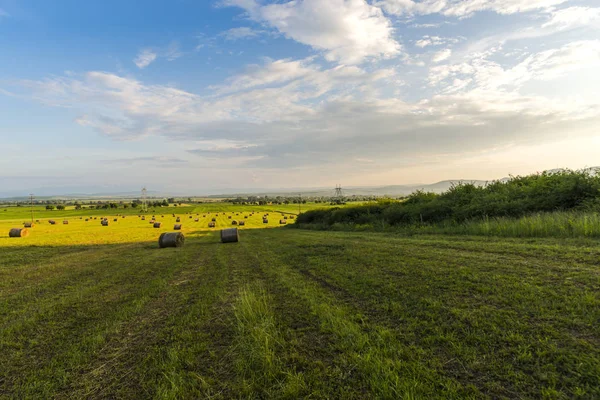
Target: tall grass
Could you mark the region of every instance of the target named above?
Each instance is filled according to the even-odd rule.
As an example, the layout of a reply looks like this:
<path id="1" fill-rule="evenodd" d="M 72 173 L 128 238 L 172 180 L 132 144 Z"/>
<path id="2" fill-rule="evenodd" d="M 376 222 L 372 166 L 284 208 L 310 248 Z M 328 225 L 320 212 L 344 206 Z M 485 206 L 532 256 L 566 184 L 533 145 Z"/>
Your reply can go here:
<path id="1" fill-rule="evenodd" d="M 481 219 L 467 221 L 462 223 L 450 222 L 444 222 L 440 224 L 410 227 L 411 230 L 426 233 L 440 233 L 508 237 L 555 237 L 559 238 L 572 237 L 581 237 L 596 238 L 600 237 L 600 215 L 596 213 L 574 212 L 556 212 L 552 213 L 540 213 L 519 218 L 498 217 L 494 218 L 485 217 Z"/>
<path id="2" fill-rule="evenodd" d="M 593 212 L 571 212 L 538 213 L 518 218 L 502 217 L 483 217 L 462 222 L 450 221 L 445 221 L 433 224 L 428 223 L 404 225 L 391 225 L 383 220 L 366 224 L 341 223 L 327 224 L 297 224 L 298 228 L 318 230 L 353 231 L 368 231 L 391 232 L 410 234 L 449 234 L 506 237 L 543 237 L 566 238 L 600 238 L 600 214 Z"/>

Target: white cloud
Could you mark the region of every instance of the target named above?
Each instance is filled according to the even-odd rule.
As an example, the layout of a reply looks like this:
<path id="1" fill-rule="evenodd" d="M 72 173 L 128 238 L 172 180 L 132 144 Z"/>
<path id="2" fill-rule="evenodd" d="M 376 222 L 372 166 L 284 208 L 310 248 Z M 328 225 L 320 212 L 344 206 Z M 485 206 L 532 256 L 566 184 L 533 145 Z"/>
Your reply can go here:
<path id="1" fill-rule="evenodd" d="M 235 40 L 253 38 L 258 36 L 264 31 L 255 30 L 251 28 L 247 27 L 239 27 L 237 28 L 233 28 L 228 30 L 221 33 L 220 36 L 223 36 L 226 40 L 235 41 Z"/>
<path id="2" fill-rule="evenodd" d="M 434 54 L 433 58 L 432 56 L 432 61 L 435 63 L 439 63 L 448 59 L 449 59 L 452 54 L 452 50 L 450 49 L 444 49 Z"/>
<path id="3" fill-rule="evenodd" d="M 374 4 L 383 8 L 387 13 L 395 15 L 431 14 L 438 13 L 448 16 L 461 17 L 469 17 L 477 12 L 484 11 L 491 11 L 501 14 L 512 14 L 526 12 L 543 9 L 549 9 L 554 6 L 564 3 L 569 0 L 425 0 L 421 1 L 405 0 L 379 0 Z"/>
<path id="4" fill-rule="evenodd" d="M 133 62 L 135 63 L 137 67 L 141 69 L 145 68 L 157 59 L 157 54 L 153 51 L 149 49 L 143 49 L 136 57 Z"/>
<path id="5" fill-rule="evenodd" d="M 470 79 L 477 83 L 477 86 L 486 90 L 494 90 L 510 88 L 518 88 L 527 82 L 535 80 L 540 81 L 545 81 L 558 78 L 578 69 L 600 66 L 600 40 L 586 40 L 569 43 L 559 48 L 552 49 L 529 55 L 522 61 L 510 68 L 505 68 L 496 62 L 488 60 L 488 54 L 483 54 L 475 57 L 470 61 L 452 65 L 443 65 L 430 68 L 429 82 L 431 86 L 444 90 L 451 90 L 457 79 L 461 81 Z"/>
<path id="6" fill-rule="evenodd" d="M 394 39 L 394 30 L 391 23 L 383 14 L 380 8 L 372 6 L 364 0 L 299 0 L 282 3 L 262 4 L 254 0 L 225 0 L 223 4 L 230 6 L 237 6 L 246 10 L 249 17 L 276 29 L 287 37 L 325 52 L 326 60 L 348 64 L 358 64 L 370 58 L 389 58 L 400 54 L 401 45 Z"/>
<path id="7" fill-rule="evenodd" d="M 437 36 L 432 36 L 426 35 L 421 38 L 415 42 L 415 46 L 422 48 L 429 46 L 438 46 L 458 43 L 460 40 L 464 40 L 464 37 L 450 38 L 441 37 Z"/>
<path id="8" fill-rule="evenodd" d="M 565 30 L 583 26 L 595 26 L 596 28 L 600 28 L 600 8 L 580 7 L 571 7 L 559 10 L 553 12 L 550 20 L 542 25 L 542 28 L 560 30 Z"/>

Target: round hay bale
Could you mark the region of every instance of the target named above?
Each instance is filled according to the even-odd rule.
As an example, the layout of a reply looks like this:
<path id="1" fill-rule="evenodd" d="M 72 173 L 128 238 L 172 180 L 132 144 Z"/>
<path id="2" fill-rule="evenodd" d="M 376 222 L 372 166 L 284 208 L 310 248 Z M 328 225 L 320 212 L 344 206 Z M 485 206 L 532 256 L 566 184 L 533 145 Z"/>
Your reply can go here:
<path id="1" fill-rule="evenodd" d="M 142 216 L 141 219 L 143 222 L 145 220 L 145 216 Z"/>
<path id="2" fill-rule="evenodd" d="M 268 219 L 267 218 L 263 218 L 263 222 L 264 224 L 268 224 Z"/>
<path id="3" fill-rule="evenodd" d="M 63 225 L 68 225 L 69 223 L 69 221 L 68 220 L 64 220 L 63 223 Z"/>
<path id="4" fill-rule="evenodd" d="M 248 216 L 244 216 L 245 219 L 248 219 Z"/>
<path id="5" fill-rule="evenodd" d="M 189 218 L 190 219 L 194 218 L 190 215 Z"/>
<path id="6" fill-rule="evenodd" d="M 89 220 L 90 219 L 85 219 L 85 222 L 88 222 Z"/>
<path id="7" fill-rule="evenodd" d="M 245 221 L 239 221 L 238 224 L 240 226 L 245 226 Z"/>
<path id="8" fill-rule="evenodd" d="M 53 225 L 57 223 L 53 220 L 49 220 L 49 222 L 52 226 Z"/>
<path id="9" fill-rule="evenodd" d="M 118 220 L 118 218 L 114 218 L 113 221 L 113 222 L 117 222 Z"/>
<path id="10" fill-rule="evenodd" d="M 287 223 L 287 221 L 283 219 L 282 219 L 278 222 L 282 225 L 288 224 Z"/>
<path id="11" fill-rule="evenodd" d="M 153 225 L 154 228 L 159 228 L 161 227 L 161 223 L 159 222 L 154 222 Z"/>
<path id="12" fill-rule="evenodd" d="M 26 222 L 23 224 L 25 228 L 31 228 L 35 225 L 34 224 L 30 222 Z"/>
<path id="13" fill-rule="evenodd" d="M 178 217 L 177 216 L 176 222 L 180 222 L 180 218 Z"/>
<path id="14" fill-rule="evenodd" d="M 105 220 L 102 220 L 101 223 L 102 226 L 109 226 L 109 222 Z"/>
<path id="15" fill-rule="evenodd" d="M 235 220 L 233 220 L 232 223 L 232 225 L 236 225 L 239 223 Z"/>
<path id="16" fill-rule="evenodd" d="M 228 219 L 232 219 L 232 216 L 228 216 Z"/>
<path id="17" fill-rule="evenodd" d="M 208 225 L 209 228 L 212 228 L 216 227 L 216 223 L 214 222 L 210 222 Z"/>
<path id="18" fill-rule="evenodd" d="M 174 226 L 174 230 L 181 230 L 182 226 L 182 224 L 175 224 Z"/>
<path id="19" fill-rule="evenodd" d="M 211 220 L 212 222 L 216 222 L 216 218 L 212 218 Z"/>
<path id="20" fill-rule="evenodd" d="M 27 229 L 23 228 L 11 228 L 9 232 L 9 237 L 14 238 L 25 237 L 29 235 L 29 231 Z"/>
<path id="21" fill-rule="evenodd" d="M 238 229 L 236 228 L 231 228 L 229 229 L 225 229 L 221 230 L 221 242 L 224 243 L 235 243 L 239 241 Z"/>
<path id="22" fill-rule="evenodd" d="M 286 220 L 289 218 L 286 216 L 284 216 L 283 219 Z"/>
<path id="23" fill-rule="evenodd" d="M 173 247 L 177 248 L 183 246 L 185 241 L 184 235 L 180 232 L 168 232 L 166 233 L 162 233 L 159 238 L 159 248 L 166 248 Z"/>
<path id="24" fill-rule="evenodd" d="M 193 222 L 199 222 L 199 219 L 197 218 L 193 220 L 195 221 Z"/>
<path id="25" fill-rule="evenodd" d="M 289 216 L 289 219 L 292 220 L 294 219 L 294 216 Z"/>

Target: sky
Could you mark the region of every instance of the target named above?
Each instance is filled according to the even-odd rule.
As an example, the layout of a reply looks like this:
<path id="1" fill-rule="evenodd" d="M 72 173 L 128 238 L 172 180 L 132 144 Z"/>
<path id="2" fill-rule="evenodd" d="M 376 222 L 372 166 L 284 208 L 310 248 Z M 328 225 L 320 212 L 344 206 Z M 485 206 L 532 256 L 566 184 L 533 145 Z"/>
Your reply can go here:
<path id="1" fill-rule="evenodd" d="M 0 0 L 0 193 L 29 193 L 34 190 L 59 193 L 122 191 L 147 189 L 173 193 L 206 194 L 228 189 L 325 187 L 428 183 L 449 179 L 494 179 L 558 168 L 582 168 L 600 165 L 600 3 L 587 0 L 184 0 L 134 2 L 110 0 Z"/>

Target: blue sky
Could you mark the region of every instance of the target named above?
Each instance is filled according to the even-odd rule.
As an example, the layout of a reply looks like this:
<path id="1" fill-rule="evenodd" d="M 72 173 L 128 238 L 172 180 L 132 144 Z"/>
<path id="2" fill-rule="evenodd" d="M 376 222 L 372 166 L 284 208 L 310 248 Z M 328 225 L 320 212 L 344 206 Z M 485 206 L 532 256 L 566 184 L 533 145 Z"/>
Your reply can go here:
<path id="1" fill-rule="evenodd" d="M 445 179 L 490 179 L 560 167 L 580 168 L 599 165 L 600 131 L 600 7 L 595 1 L 559 0 L 210 0 L 148 1 L 144 2 L 0 0 L 0 136 L 4 150 L 0 165 L 0 182 L 5 192 L 40 190 L 61 192 L 135 190 L 144 185 L 155 190 L 192 193 L 213 193 L 225 188 L 269 188 L 400 184 L 433 182 Z"/>

